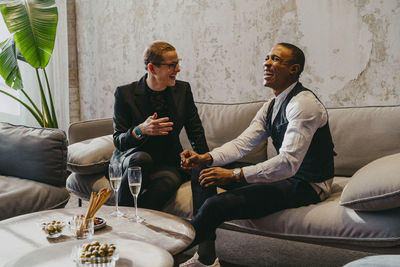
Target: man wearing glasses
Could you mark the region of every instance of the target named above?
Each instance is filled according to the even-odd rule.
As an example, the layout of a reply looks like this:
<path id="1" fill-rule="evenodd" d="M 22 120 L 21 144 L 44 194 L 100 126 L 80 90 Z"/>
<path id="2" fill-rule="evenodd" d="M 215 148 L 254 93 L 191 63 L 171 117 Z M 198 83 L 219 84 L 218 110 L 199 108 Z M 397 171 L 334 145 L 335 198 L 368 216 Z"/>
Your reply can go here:
<path id="1" fill-rule="evenodd" d="M 265 103 L 256 115 L 247 129 L 237 138 L 208 153 L 201 154 L 191 151 L 183 151 L 182 156 L 182 167 L 188 169 L 204 166 L 222 166 L 242 158 L 267 137 L 271 137 L 278 155 L 258 164 L 241 168 L 229 169 L 218 167 L 206 167 L 196 176 L 192 176 L 193 205 L 195 216 L 191 222 L 197 232 L 193 245 L 199 244 L 198 253 L 192 258 L 179 266 L 195 267 L 206 266 L 220 266 L 215 250 L 216 228 L 223 222 L 238 219 L 253 219 L 262 217 L 284 209 L 299 207 L 317 203 L 329 196 L 333 177 L 334 164 L 333 159 L 334 153 L 327 113 L 323 105 L 311 91 L 303 87 L 299 81 L 299 77 L 304 68 L 304 54 L 298 47 L 287 43 L 279 43 L 272 48 L 265 58 L 264 67 L 264 86 L 271 88 L 275 97 Z M 230 190 L 217 195 L 215 186 L 229 186 Z"/>
<path id="2" fill-rule="evenodd" d="M 179 132 L 184 126 L 193 149 L 199 153 L 205 153 L 209 151 L 204 134 L 204 130 L 195 105 L 189 83 L 175 79 L 180 70 L 179 59 L 175 48 L 166 42 L 155 41 L 144 50 L 144 62 L 147 73 L 138 81 L 118 87 L 115 92 L 114 119 L 114 129 L 113 140 L 116 148 L 111 159 L 112 163 L 120 163 L 123 171 L 122 181 L 119 191 L 119 205 L 132 206 L 134 201 L 129 189 L 127 173 L 127 167 L 138 166 L 142 168 L 142 185 L 138 200 L 139 207 L 161 210 L 166 202 L 174 195 L 184 179 L 190 176 L 180 168 L 180 154 L 183 150 L 179 140 Z"/>

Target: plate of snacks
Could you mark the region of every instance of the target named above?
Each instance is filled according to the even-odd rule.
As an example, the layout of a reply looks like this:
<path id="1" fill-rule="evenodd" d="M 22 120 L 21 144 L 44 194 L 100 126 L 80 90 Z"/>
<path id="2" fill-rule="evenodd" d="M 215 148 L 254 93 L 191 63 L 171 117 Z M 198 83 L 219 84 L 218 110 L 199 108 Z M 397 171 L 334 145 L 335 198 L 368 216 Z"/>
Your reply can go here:
<path id="1" fill-rule="evenodd" d="M 106 225 L 106 220 L 104 218 L 100 217 L 96 217 L 98 216 L 94 217 L 94 230 L 98 230 L 104 228 Z"/>

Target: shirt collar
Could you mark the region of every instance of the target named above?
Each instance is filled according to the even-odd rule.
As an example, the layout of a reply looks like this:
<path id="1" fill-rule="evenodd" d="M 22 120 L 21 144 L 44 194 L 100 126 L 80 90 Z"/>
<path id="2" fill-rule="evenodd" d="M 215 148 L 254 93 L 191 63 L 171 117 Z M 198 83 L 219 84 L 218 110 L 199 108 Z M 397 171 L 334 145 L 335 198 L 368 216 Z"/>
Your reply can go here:
<path id="1" fill-rule="evenodd" d="M 287 96 L 293 89 L 296 85 L 298 81 L 296 81 L 287 88 L 281 92 L 278 96 L 275 97 L 275 101 L 278 101 L 279 102 L 285 99 Z"/>

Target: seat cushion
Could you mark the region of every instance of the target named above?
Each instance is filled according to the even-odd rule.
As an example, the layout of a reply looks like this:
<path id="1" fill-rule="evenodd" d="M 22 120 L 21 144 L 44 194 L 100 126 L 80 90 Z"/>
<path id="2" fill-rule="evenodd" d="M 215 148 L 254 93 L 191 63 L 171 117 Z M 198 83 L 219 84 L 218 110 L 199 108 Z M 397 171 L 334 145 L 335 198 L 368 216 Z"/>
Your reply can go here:
<path id="1" fill-rule="evenodd" d="M 356 172 L 345 187 L 340 200 L 340 204 L 349 208 L 362 211 L 376 211 L 400 207 L 400 153 L 380 158 L 368 164 Z"/>
<path id="2" fill-rule="evenodd" d="M 70 197 L 69 193 L 65 187 L 59 187 L 24 179 L 14 177 L 0 176 L 0 220 L 6 219 L 15 216 L 38 211 L 64 207 L 67 203 Z"/>
<path id="3" fill-rule="evenodd" d="M 0 175 L 24 178 L 57 186 L 65 186 L 65 181 L 67 177 L 66 161 L 67 155 L 67 139 L 65 133 L 61 129 L 38 128 L 22 126 L 18 126 L 6 123 L 0 123 Z"/>
<path id="4" fill-rule="evenodd" d="M 329 198 L 318 204 L 280 211 L 260 219 L 231 221 L 225 224 L 228 228 L 265 235 L 302 241 L 317 242 L 323 244 L 341 244 L 370 247 L 380 247 L 400 245 L 400 229 L 399 225 L 400 217 L 400 208 L 378 212 L 361 212 L 341 206 L 339 201 L 342 190 L 349 180 L 349 178 L 339 177 L 335 177 L 332 189 L 333 193 Z M 164 208 L 164 211 L 186 218 L 190 218 L 192 211 L 190 182 L 188 182 L 180 187 L 175 198 Z"/>
<path id="5" fill-rule="evenodd" d="M 113 140 L 112 135 L 108 135 L 81 141 L 68 146 L 68 154 L 67 169 L 73 172 L 84 175 L 101 173 L 107 170 L 109 163 L 111 157 L 114 150 Z"/>

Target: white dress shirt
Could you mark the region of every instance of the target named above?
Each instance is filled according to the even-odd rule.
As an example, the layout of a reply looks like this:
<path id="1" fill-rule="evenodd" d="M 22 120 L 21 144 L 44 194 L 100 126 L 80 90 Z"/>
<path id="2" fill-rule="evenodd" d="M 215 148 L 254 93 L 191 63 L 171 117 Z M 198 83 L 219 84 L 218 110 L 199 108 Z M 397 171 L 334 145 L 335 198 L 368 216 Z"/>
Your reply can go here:
<path id="1" fill-rule="evenodd" d="M 291 99 L 286 108 L 286 115 L 288 122 L 287 129 L 278 155 L 260 163 L 242 168 L 245 179 L 249 183 L 260 183 L 277 181 L 289 178 L 295 175 L 299 168 L 304 158 L 312 140 L 313 136 L 317 129 L 322 127 L 327 123 L 328 119 L 326 110 L 314 94 L 308 91 L 302 91 Z M 248 128 L 239 136 L 235 139 L 215 149 L 210 153 L 213 159 L 213 166 L 221 166 L 235 161 L 240 159 L 247 154 L 261 142 L 271 135 L 266 128 L 266 121 L 268 108 L 272 99 L 266 102 L 253 119 Z M 293 89 L 297 83 L 297 81 L 275 97 L 272 116 L 272 121 L 274 120 L 283 102 L 287 96 Z M 332 181 L 333 178 L 321 183 L 310 183 L 323 200 L 330 195 Z"/>

